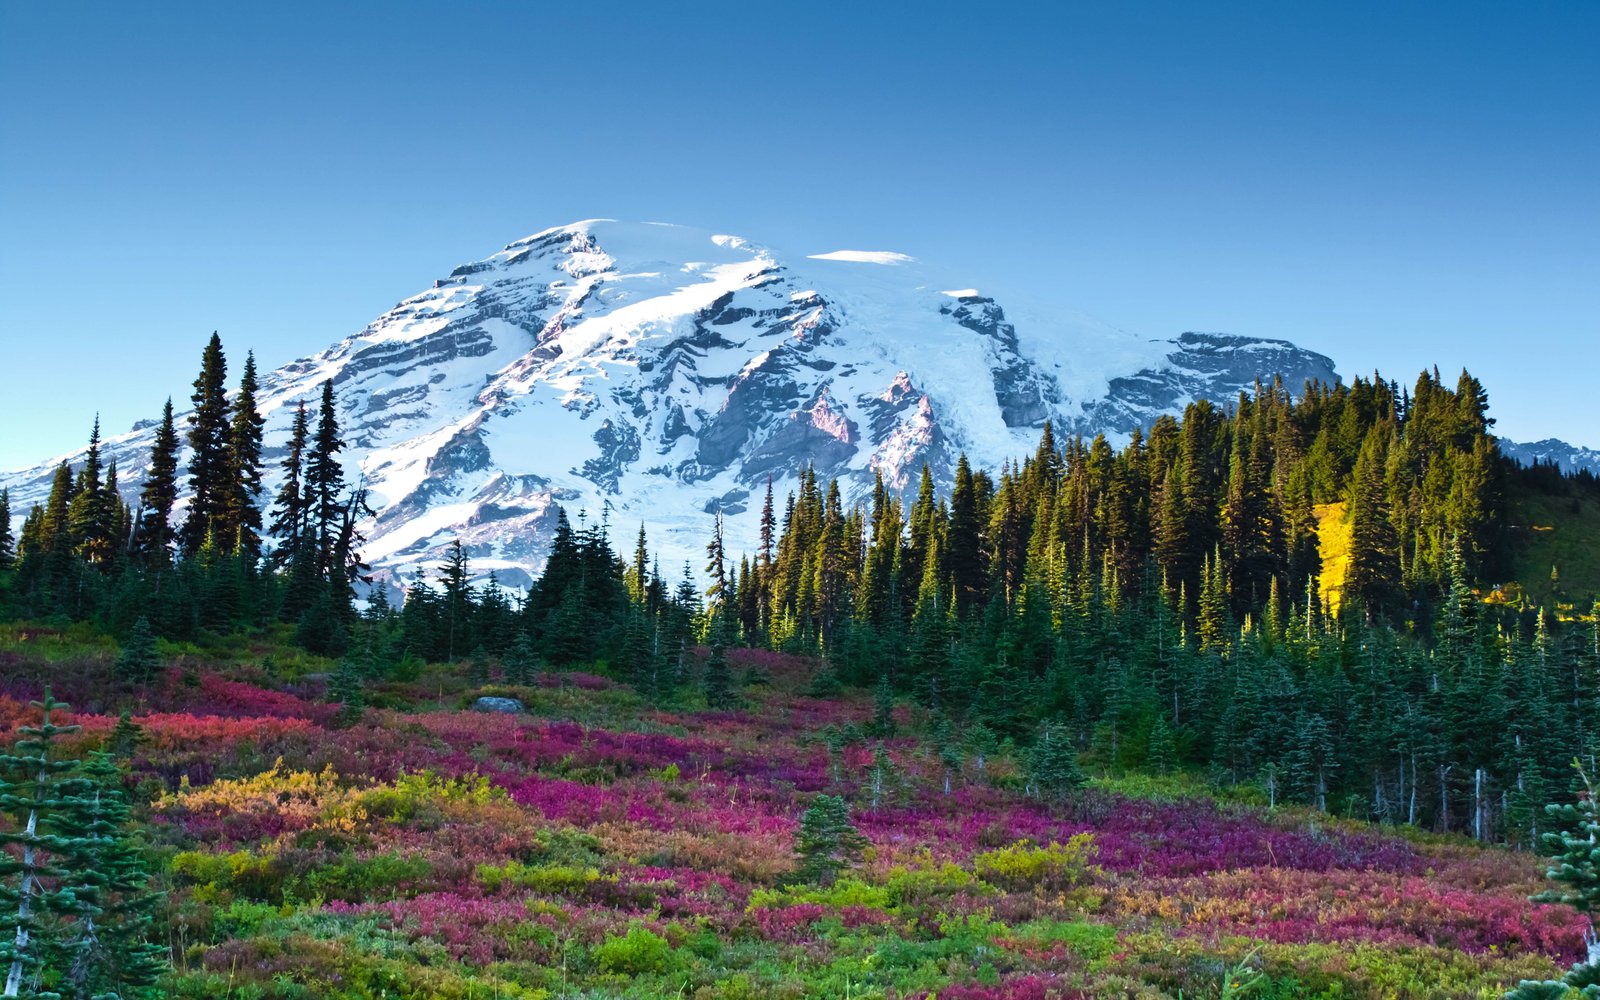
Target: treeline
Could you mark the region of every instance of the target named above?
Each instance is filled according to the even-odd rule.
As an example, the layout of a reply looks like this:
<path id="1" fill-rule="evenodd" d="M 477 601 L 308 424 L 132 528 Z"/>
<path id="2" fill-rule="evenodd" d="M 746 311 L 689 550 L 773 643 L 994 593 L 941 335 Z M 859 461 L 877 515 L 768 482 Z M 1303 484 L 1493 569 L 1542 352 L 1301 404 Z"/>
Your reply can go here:
<path id="1" fill-rule="evenodd" d="M 1452 391 L 1426 372 L 1409 392 L 1376 378 L 1338 387 L 1313 385 L 1297 400 L 1276 384 L 1221 410 L 1201 401 L 1116 450 L 1102 438 L 1057 443 L 1047 426 L 1034 456 L 991 475 L 960 460 L 949 496 L 939 496 L 927 471 L 909 507 L 880 483 L 865 503 L 846 505 L 840 486 L 808 471 L 779 508 L 770 488 L 759 516 L 759 550 L 736 559 L 725 550 L 720 518 L 712 527 L 703 600 L 688 569 L 674 587 L 662 575 L 642 530 L 629 557 L 617 554 L 605 522 L 573 530 L 563 517 L 548 569 L 520 605 L 494 586 L 475 592 L 459 548 L 440 589 L 413 588 L 402 610 L 376 609 L 370 648 L 465 660 L 487 678 L 495 661 L 515 680 L 534 664 L 603 662 L 657 700 L 703 696 L 710 705 L 738 703 L 722 647 L 743 644 L 821 656 L 817 694 L 848 685 L 876 688 L 884 725 L 889 702 L 911 700 L 946 738 L 970 728 L 1026 742 L 1045 729 L 1064 733 L 1086 757 L 1110 768 L 1189 769 L 1223 783 L 1257 783 L 1269 797 L 1348 814 L 1529 843 L 1539 832 L 1539 806 L 1562 791 L 1574 755 L 1594 755 L 1600 711 L 1600 620 L 1559 624 L 1553 616 L 1486 605 L 1475 588 L 1506 561 L 1503 488 L 1520 471 L 1497 453 L 1481 385 L 1465 373 Z M 1338 609 L 1324 601 L 1318 520 L 1337 519 L 1348 545 Z"/>
<path id="2" fill-rule="evenodd" d="M 10 496 L 0 492 L 0 613 L 9 618 L 88 620 L 123 636 L 142 618 L 162 637 L 188 640 L 204 630 L 220 634 L 285 621 L 297 624 L 305 644 L 323 652 L 337 652 L 353 615 L 352 585 L 361 573 L 357 519 L 367 511 L 363 487 L 349 484 L 337 455 L 342 450 L 331 383 L 325 383 L 315 418 L 300 404 L 283 463 L 284 482 L 274 498 L 263 496 L 263 425 L 255 360 L 248 354 L 235 392 L 227 392 L 227 364 L 221 339 L 214 333 L 204 350 L 186 427 L 178 427 L 169 398 L 156 430 L 144 482 L 134 505 L 128 504 L 119 488 L 117 463 L 102 458 L 98 418 L 79 468 L 64 462 L 57 468 L 47 500 L 27 511 L 14 535 Z"/>

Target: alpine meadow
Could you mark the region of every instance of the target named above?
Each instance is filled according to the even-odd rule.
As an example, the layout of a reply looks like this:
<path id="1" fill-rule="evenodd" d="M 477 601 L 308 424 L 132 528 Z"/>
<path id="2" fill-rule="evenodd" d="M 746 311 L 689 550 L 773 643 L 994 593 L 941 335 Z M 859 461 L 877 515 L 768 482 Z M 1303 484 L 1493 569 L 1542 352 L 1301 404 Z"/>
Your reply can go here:
<path id="1" fill-rule="evenodd" d="M 840 5 L 333 5 L 117 4 L 0 5 L 0 294 L 0 999 L 128 1000 L 1600 1000 L 1600 474 L 1593 115 L 1600 14 L 1581 3 L 1442 11 L 1413 4 Z"/>

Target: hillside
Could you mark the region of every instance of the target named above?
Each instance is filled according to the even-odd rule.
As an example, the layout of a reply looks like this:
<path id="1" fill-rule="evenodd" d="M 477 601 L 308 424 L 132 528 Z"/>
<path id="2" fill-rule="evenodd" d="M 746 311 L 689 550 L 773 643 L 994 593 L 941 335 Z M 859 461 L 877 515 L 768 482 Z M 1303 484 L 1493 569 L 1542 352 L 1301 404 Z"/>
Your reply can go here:
<path id="1" fill-rule="evenodd" d="M 1600 487 L 1593 478 L 1559 479 L 1546 471 L 1527 473 L 1511 478 L 1506 498 L 1507 536 L 1511 567 L 1506 577 L 1515 587 L 1503 588 L 1503 596 L 1510 601 L 1522 595 L 1532 604 L 1555 606 L 1563 615 L 1587 615 L 1600 592 Z"/>
<path id="2" fill-rule="evenodd" d="M 80 744 L 101 743 L 125 703 L 145 735 L 126 763 L 168 900 L 158 925 L 178 960 L 160 995 L 173 998 L 806 997 L 910 998 L 1215 997 L 1250 981 L 1259 997 L 1422 998 L 1492 996 L 1521 977 L 1554 975 L 1580 953 L 1582 919 L 1568 909 L 1525 901 L 1541 885 L 1534 859 L 1457 839 L 1381 830 L 1298 809 L 1265 810 L 1260 790 L 1220 791 L 1189 772 L 1139 779 L 1090 760 L 1091 786 L 1056 804 L 1025 795 L 1018 752 L 949 738 L 909 703 L 893 707 L 893 732 L 869 735 L 884 713 L 862 696 L 810 697 L 817 665 L 801 658 L 740 650 L 733 657 L 738 706 L 711 712 L 693 694 L 659 706 L 593 672 L 538 673 L 527 686 L 474 686 L 467 674 L 505 665 L 427 666 L 405 681 L 373 681 L 360 717 L 346 726 L 324 698 L 323 663 L 263 638 L 210 648 L 168 646 L 153 681 L 129 693 L 109 674 L 117 651 L 84 635 L 10 627 L 0 635 L 0 741 L 32 714 L 25 706 L 47 680 L 79 708 Z M 821 794 L 841 795 L 867 846 L 833 885 L 792 884 L 797 823 Z M 521 698 L 523 714 L 481 714 L 463 710 L 480 692 Z"/>

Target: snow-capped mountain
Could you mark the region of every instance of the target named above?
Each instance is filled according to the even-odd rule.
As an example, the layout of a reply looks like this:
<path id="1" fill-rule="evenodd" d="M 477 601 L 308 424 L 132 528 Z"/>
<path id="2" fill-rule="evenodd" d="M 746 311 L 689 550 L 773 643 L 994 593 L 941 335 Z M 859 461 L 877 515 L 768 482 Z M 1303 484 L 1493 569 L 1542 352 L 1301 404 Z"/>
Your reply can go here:
<path id="1" fill-rule="evenodd" d="M 541 564 L 558 505 L 609 519 L 624 534 L 643 521 L 665 558 L 701 557 L 713 510 L 727 513 L 730 546 L 749 545 L 768 476 L 779 495 L 806 461 L 861 496 L 879 473 L 894 489 L 914 489 L 923 462 L 946 482 L 961 451 L 985 467 L 1031 452 L 1047 419 L 1062 433 L 1125 435 L 1199 398 L 1226 401 L 1258 380 L 1281 375 L 1288 385 L 1337 380 L 1330 359 L 1282 341 L 1194 333 L 1154 342 L 1087 320 L 1016 321 L 991 297 L 944 280 L 909 256 L 850 250 L 788 258 L 744 239 L 675 226 L 593 220 L 546 230 L 455 270 L 339 344 L 263 376 L 268 462 L 278 462 L 296 403 L 315 406 L 321 382 L 334 380 L 350 478 L 364 477 L 377 516 L 366 526 L 365 558 L 388 580 L 407 580 L 459 536 L 479 570 L 517 587 Z M 147 423 L 106 443 L 131 497 L 141 481 L 153 434 Z M 18 507 L 42 500 L 57 460 L 0 477 Z"/>
<path id="2" fill-rule="evenodd" d="M 1501 438 L 1499 442 L 1501 452 L 1525 466 L 1531 466 L 1537 462 L 1546 464 L 1553 463 L 1569 475 L 1583 470 L 1600 476 L 1600 450 L 1577 446 L 1558 439 L 1551 438 L 1529 443 L 1520 443 Z"/>

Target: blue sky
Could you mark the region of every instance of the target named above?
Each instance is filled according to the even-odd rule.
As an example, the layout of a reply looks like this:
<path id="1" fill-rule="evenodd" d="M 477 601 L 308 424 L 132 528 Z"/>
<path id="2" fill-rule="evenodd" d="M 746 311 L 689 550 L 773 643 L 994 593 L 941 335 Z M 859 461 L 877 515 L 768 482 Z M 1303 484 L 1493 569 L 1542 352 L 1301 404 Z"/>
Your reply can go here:
<path id="1" fill-rule="evenodd" d="M 1409 383 L 1421 367 L 1470 368 L 1486 382 L 1502 434 L 1600 446 L 1600 193 L 1600 4 L 1576 2 L 1513 5 L 1356 3 L 880 4 L 0 4 L 0 467 L 27 464 L 80 443 L 96 409 L 113 432 L 187 394 L 203 341 L 216 328 L 234 355 L 252 347 L 266 367 L 324 347 L 459 264 L 543 227 L 592 216 L 673 221 L 742 234 L 790 250 L 894 249 L 938 262 L 1000 295 L 1016 289 L 1154 338 L 1196 329 L 1288 338 L 1333 356 L 1346 375 L 1376 369 Z"/>

